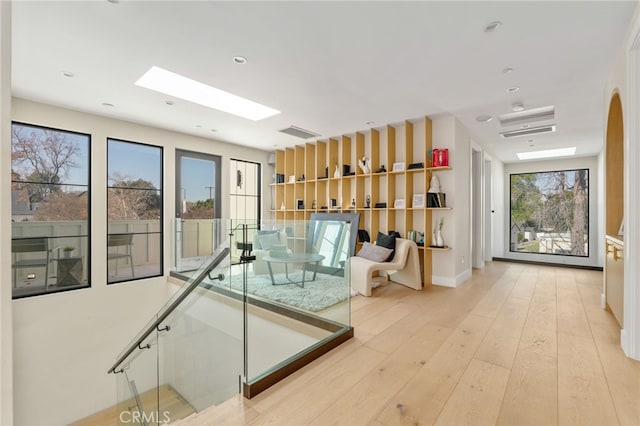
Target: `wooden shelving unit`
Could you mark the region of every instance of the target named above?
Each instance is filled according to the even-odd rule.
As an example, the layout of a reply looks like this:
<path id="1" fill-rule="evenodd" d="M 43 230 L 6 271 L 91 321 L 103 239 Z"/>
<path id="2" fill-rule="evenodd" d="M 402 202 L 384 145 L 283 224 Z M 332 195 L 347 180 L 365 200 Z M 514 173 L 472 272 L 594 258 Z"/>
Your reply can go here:
<path id="1" fill-rule="evenodd" d="M 410 230 L 424 233 L 424 246 L 419 246 L 424 285 L 431 285 L 432 252 L 449 251 L 451 247 L 438 248 L 430 247 L 432 231 L 432 212 L 436 210 L 446 212 L 451 207 L 433 208 L 411 206 L 414 194 L 424 194 L 426 198 L 432 174 L 452 170 L 452 167 L 429 167 L 428 153 L 432 148 L 432 122 L 427 116 L 424 119 L 405 122 L 329 139 L 276 151 L 276 173 L 285 174 L 285 183 L 273 184 L 275 191 L 275 208 L 272 212 L 277 222 L 286 222 L 287 227 L 295 229 L 295 222 L 309 219 L 312 212 L 360 212 L 360 229 L 366 229 L 374 241 L 378 232 L 398 231 L 405 238 Z M 358 161 L 364 157 L 370 158 L 371 172 L 365 173 L 358 167 Z M 404 163 L 404 171 L 393 171 L 393 163 Z M 394 201 L 402 198 L 406 205 L 402 208 L 394 208 Z M 304 199 L 304 209 L 296 210 L 296 199 Z M 409 164 L 422 163 L 427 167 L 408 169 Z M 349 165 L 352 175 L 344 175 L 344 165 Z M 375 208 L 376 203 L 386 203 L 386 208 Z M 451 203 L 453 194 L 449 192 L 446 200 Z M 331 199 L 335 199 L 336 209 L 332 209 Z M 375 173 L 384 165 L 386 172 Z M 340 177 L 333 177 L 337 166 Z M 290 176 L 294 176 L 295 182 L 289 183 Z M 305 181 L 297 180 L 304 174 Z M 367 209 L 367 197 L 371 203 Z M 360 250 L 361 244 L 357 244 L 356 250 Z M 279 209 L 284 204 L 285 210 Z M 351 208 L 355 201 L 355 209 Z"/>

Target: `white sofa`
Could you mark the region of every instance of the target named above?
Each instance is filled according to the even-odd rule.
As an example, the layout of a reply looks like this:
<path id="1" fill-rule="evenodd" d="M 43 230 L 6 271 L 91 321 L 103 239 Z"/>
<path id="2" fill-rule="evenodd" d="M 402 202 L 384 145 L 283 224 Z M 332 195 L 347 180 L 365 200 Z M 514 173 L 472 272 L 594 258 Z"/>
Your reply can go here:
<path id="1" fill-rule="evenodd" d="M 377 262 L 356 256 L 350 258 L 350 280 L 351 288 L 361 294 L 368 297 L 372 295 L 372 285 L 374 281 L 373 275 L 374 271 L 383 271 L 381 279 L 385 281 L 389 279 L 394 282 L 398 283 L 417 290 L 422 290 L 422 283 L 420 271 L 419 252 L 415 242 L 407 239 L 397 238 L 395 251 L 393 259 L 389 262 Z"/>

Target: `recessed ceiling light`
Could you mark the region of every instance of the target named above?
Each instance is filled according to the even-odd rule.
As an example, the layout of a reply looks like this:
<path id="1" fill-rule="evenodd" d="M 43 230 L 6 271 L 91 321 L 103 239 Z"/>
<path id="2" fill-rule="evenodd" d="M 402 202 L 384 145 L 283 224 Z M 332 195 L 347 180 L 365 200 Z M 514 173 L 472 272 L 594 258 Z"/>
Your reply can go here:
<path id="1" fill-rule="evenodd" d="M 168 100 L 165 101 L 166 105 L 172 106 L 174 105 L 174 101 Z"/>
<path id="2" fill-rule="evenodd" d="M 114 104 L 108 103 L 106 102 L 104 102 L 100 105 L 107 107 L 114 107 Z"/>
<path id="3" fill-rule="evenodd" d="M 177 98 L 182 99 L 214 109 L 256 121 L 281 113 L 280 111 L 213 87 L 158 67 L 153 65 L 142 77 L 136 81 L 135 85 L 159 92 Z"/>
<path id="4" fill-rule="evenodd" d="M 74 73 L 70 71 L 62 71 L 63 76 L 70 78 L 74 77 Z"/>
<path id="5" fill-rule="evenodd" d="M 483 123 L 490 122 L 493 118 L 492 116 L 488 115 L 481 115 L 476 117 L 476 121 Z"/>
<path id="6" fill-rule="evenodd" d="M 106 0 L 111 3 L 116 4 L 120 3 L 120 0 Z"/>
<path id="7" fill-rule="evenodd" d="M 507 88 L 507 92 L 510 93 L 514 93 L 520 90 L 520 88 L 516 86 L 511 87 Z"/>
<path id="8" fill-rule="evenodd" d="M 368 121 L 367 120 L 366 125 L 370 126 L 376 123 L 373 121 Z"/>
<path id="9" fill-rule="evenodd" d="M 514 71 L 513 68 L 509 67 L 507 67 L 502 70 L 503 75 L 504 74 L 509 74 L 513 72 Z"/>
<path id="10" fill-rule="evenodd" d="M 217 132 L 217 129 L 211 129 L 211 132 Z"/>
<path id="11" fill-rule="evenodd" d="M 543 158 L 560 157 L 570 156 L 575 155 L 576 147 L 572 147 L 568 148 L 564 148 L 548 150 L 534 151 L 521 153 L 517 153 L 518 159 L 520 160 L 539 159 Z"/>
<path id="12" fill-rule="evenodd" d="M 502 24 L 502 22 L 500 21 L 493 21 L 486 25 L 484 29 L 485 32 L 492 32 L 499 28 Z"/>
<path id="13" fill-rule="evenodd" d="M 198 128 L 202 128 L 202 125 L 199 124 L 194 127 Z"/>
<path id="14" fill-rule="evenodd" d="M 512 110 L 515 112 L 519 112 L 524 110 L 524 107 L 522 103 L 520 102 L 514 102 L 512 105 Z"/>
<path id="15" fill-rule="evenodd" d="M 246 57 L 240 56 L 234 56 L 233 58 L 233 62 L 236 64 L 246 64 L 247 62 L 247 61 Z"/>

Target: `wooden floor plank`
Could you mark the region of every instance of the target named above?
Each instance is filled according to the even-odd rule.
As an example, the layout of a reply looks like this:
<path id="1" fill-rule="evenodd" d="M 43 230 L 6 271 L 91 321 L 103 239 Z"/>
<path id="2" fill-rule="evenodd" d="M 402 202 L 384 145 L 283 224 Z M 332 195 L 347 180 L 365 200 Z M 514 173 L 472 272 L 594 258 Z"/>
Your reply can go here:
<path id="1" fill-rule="evenodd" d="M 500 405 L 510 373 L 509 369 L 475 359 L 472 360 L 435 423 L 437 425 L 486 425 L 495 424 L 500 409 Z"/>
<path id="2" fill-rule="evenodd" d="M 591 337 L 591 333 L 580 296 L 573 277 L 567 270 L 558 276 L 557 285 L 557 300 L 558 332 L 585 337 Z"/>
<path id="3" fill-rule="evenodd" d="M 434 422 L 469 363 L 478 346 L 484 337 L 492 322 L 489 318 L 479 316 L 469 315 L 449 337 L 429 361 L 418 372 L 397 395 L 388 402 L 377 419 L 381 422 L 388 425 L 403 424 L 430 424 Z"/>
<path id="4" fill-rule="evenodd" d="M 557 409 L 557 357 L 551 357 L 526 350 L 521 350 L 516 355 L 504 396 L 497 424 L 506 426 L 527 425 L 533 426 L 558 424 Z"/>
<path id="5" fill-rule="evenodd" d="M 504 304 L 498 316 L 492 325 L 486 336 L 475 355 L 474 358 L 510 369 L 519 345 L 525 321 L 529 310 L 530 300 L 517 297 L 510 297 Z"/>
<path id="6" fill-rule="evenodd" d="M 620 423 L 624 425 L 640 425 L 640 361 L 635 361 L 626 357 L 620 349 L 620 328 L 611 314 L 604 310 L 596 303 L 597 293 L 592 292 L 585 286 L 579 286 L 587 316 L 606 379 Z"/>
<path id="7" fill-rule="evenodd" d="M 372 374 L 385 357 L 385 354 L 373 350 L 362 345 L 348 357 L 339 361 L 321 375 L 308 380 L 300 379 L 303 384 L 301 391 L 289 395 L 283 403 L 273 406 L 268 410 L 260 410 L 260 415 L 248 423 L 254 425 L 260 425 L 307 424 L 330 406 L 343 394 L 366 376 Z M 253 409 L 258 409 L 258 405 L 254 405 Z"/>
<path id="8" fill-rule="evenodd" d="M 619 423 L 610 393 L 593 339 L 561 333 L 558 335 L 558 420 L 561 425 L 615 425 Z"/>
<path id="9" fill-rule="evenodd" d="M 529 311 L 522 334 L 520 345 L 520 349 L 555 358 L 557 355 L 557 305 L 555 284 L 555 280 L 551 281 L 538 281 L 530 304 Z"/>

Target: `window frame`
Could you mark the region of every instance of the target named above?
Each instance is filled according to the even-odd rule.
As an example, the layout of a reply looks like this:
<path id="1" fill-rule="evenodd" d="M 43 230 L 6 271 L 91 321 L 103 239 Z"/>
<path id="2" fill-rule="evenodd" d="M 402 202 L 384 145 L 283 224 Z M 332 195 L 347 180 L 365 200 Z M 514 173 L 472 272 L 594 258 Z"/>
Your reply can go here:
<path id="1" fill-rule="evenodd" d="M 509 227 L 507 230 L 509 253 L 514 253 L 520 255 L 531 255 L 560 256 L 575 259 L 590 259 L 592 254 L 591 249 L 591 199 L 590 200 L 592 190 L 591 179 L 592 171 L 590 167 L 577 167 L 569 169 L 547 170 L 535 171 L 527 172 L 509 173 L 509 190 L 508 194 L 509 198 Z M 585 255 L 574 255 L 569 253 L 537 252 L 514 250 L 511 238 L 512 234 L 511 230 L 513 226 L 512 213 L 513 206 L 512 189 L 512 177 L 521 175 L 558 173 L 563 172 L 575 172 L 584 170 L 587 172 L 587 184 L 586 199 L 585 203 L 586 219 L 585 223 L 586 227 L 587 247 Z"/>
<path id="2" fill-rule="evenodd" d="M 83 268 L 86 268 L 86 284 L 81 286 L 70 286 L 56 289 L 55 291 L 44 291 L 36 293 L 17 295 L 13 293 L 15 283 L 12 282 L 12 300 L 66 292 L 90 288 L 92 287 L 91 277 L 92 263 L 92 235 L 91 231 L 92 227 L 92 172 L 92 134 L 61 128 L 13 120 L 11 122 L 11 130 L 16 125 L 43 130 L 47 130 L 71 134 L 81 136 L 87 138 L 87 181 L 86 185 L 87 203 L 87 216 L 86 220 L 87 232 L 88 233 L 74 236 L 78 238 L 86 238 L 86 242 L 87 250 L 85 254 L 87 260 L 83 264 Z M 15 183 L 34 183 L 36 182 L 18 181 L 14 181 L 13 176 L 13 158 L 11 161 L 11 172 L 12 170 L 11 184 Z M 77 184 L 47 184 L 50 185 L 81 186 L 86 186 Z M 13 225 L 11 228 L 11 242 L 15 239 L 24 239 L 33 237 L 19 238 L 13 238 Z M 13 155 L 13 133 L 11 139 L 11 152 Z M 13 198 L 11 201 L 12 217 L 13 215 Z M 59 238 L 57 237 L 46 237 L 49 238 Z"/>
<path id="3" fill-rule="evenodd" d="M 106 284 L 107 286 L 127 283 L 152 278 L 161 277 L 165 275 L 164 264 L 164 257 L 165 253 L 164 242 L 164 163 L 164 148 L 163 146 L 114 137 L 108 136 L 106 139 L 106 197 L 107 215 L 106 222 L 105 255 L 106 275 Z M 108 249 L 107 242 L 110 235 L 118 235 L 122 233 L 109 233 L 109 224 L 110 220 L 108 216 L 109 198 L 109 189 L 116 188 L 109 185 L 109 143 L 110 141 L 144 146 L 159 149 L 159 170 L 160 174 L 159 179 L 160 188 L 157 188 L 152 191 L 160 194 L 159 199 L 159 229 L 158 233 L 160 242 L 159 247 L 159 272 L 158 274 L 127 278 L 122 280 L 110 281 L 109 274 L 109 268 Z M 150 235 L 156 233 L 130 233 L 134 235 Z"/>

